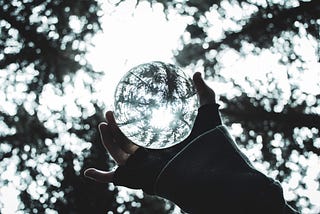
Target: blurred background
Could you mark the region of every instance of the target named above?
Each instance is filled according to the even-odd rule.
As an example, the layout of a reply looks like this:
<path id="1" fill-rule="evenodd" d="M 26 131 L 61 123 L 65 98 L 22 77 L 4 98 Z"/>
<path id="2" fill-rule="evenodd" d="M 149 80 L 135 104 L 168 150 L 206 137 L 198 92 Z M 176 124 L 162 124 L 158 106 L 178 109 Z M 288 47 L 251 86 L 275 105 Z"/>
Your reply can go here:
<path id="1" fill-rule="evenodd" d="M 103 1 L 89 0 L 74 1 L 52 0 L 0 0 L 0 207 L 0 213 L 48 213 L 181 213 L 178 207 L 166 200 L 146 195 L 142 192 L 93 182 L 83 177 L 84 169 L 94 166 L 101 169 L 109 169 L 116 166 L 101 145 L 97 129 L 99 122 L 104 121 L 104 111 L 112 109 L 114 90 L 121 76 L 132 67 L 148 61 L 159 60 L 178 65 L 191 74 L 199 70 L 217 93 L 223 119 L 241 148 L 258 169 L 281 182 L 286 200 L 303 213 L 320 213 L 320 141 L 319 137 L 320 119 L 320 2 L 316 0 L 172 0 Z"/>

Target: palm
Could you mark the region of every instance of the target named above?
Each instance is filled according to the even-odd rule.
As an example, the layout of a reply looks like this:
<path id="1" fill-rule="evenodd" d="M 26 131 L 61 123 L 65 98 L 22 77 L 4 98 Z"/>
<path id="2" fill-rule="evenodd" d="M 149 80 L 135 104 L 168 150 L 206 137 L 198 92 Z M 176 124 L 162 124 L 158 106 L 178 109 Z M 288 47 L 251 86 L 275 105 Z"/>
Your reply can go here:
<path id="1" fill-rule="evenodd" d="M 105 122 L 99 124 L 99 130 L 102 142 L 104 147 L 111 155 L 118 165 L 124 165 L 131 154 L 132 154 L 139 148 L 129 140 L 121 131 L 116 123 L 112 112 L 108 111 L 106 114 L 107 123 Z M 113 181 L 114 174 L 114 170 L 112 171 L 103 171 L 92 168 L 90 168 L 85 171 L 85 175 L 99 182 L 107 183 Z"/>

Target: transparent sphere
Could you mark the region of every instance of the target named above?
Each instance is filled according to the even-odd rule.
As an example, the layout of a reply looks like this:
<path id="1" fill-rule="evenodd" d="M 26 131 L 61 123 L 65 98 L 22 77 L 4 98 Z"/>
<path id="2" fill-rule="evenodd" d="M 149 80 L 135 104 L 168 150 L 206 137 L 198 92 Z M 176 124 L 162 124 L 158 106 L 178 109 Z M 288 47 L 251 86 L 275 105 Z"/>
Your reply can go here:
<path id="1" fill-rule="evenodd" d="M 193 84 L 192 79 L 188 76 L 180 69 L 174 65 L 161 62 L 152 62 L 137 66 L 128 71 L 118 84 L 115 93 L 115 108 L 114 112 L 117 123 L 124 134 L 134 143 L 140 146 L 153 149 L 160 149 L 169 147 L 179 143 L 185 139 L 191 131 L 196 116 L 198 103 L 196 93 Z"/>

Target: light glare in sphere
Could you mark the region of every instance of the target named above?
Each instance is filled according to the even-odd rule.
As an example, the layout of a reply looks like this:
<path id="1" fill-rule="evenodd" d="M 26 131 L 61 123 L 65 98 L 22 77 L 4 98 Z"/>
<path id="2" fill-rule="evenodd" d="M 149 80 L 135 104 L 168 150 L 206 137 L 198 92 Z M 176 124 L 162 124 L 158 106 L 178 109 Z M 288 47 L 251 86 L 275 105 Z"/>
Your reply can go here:
<path id="1" fill-rule="evenodd" d="M 184 73 L 181 69 L 174 65 L 161 62 L 152 62 L 133 67 L 120 81 L 115 92 L 115 109 L 114 113 L 118 124 L 123 133 L 134 143 L 140 146 L 153 149 L 158 149 L 167 148 L 183 141 L 190 134 L 197 112 L 197 98 L 191 78 Z"/>

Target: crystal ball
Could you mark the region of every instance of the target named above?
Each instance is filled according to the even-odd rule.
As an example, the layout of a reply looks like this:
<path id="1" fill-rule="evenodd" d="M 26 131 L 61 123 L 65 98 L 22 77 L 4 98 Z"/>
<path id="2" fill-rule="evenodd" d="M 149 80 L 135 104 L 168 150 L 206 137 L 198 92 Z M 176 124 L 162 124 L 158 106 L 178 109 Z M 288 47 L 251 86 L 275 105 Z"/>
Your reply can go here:
<path id="1" fill-rule="evenodd" d="M 190 133 L 197 114 L 198 102 L 192 79 L 178 67 L 174 65 L 156 61 L 139 65 L 128 71 L 122 78 L 118 84 L 115 91 L 114 115 L 121 131 L 134 143 L 145 148 L 156 149 L 161 149 L 170 147 L 179 143 L 185 139 Z"/>

